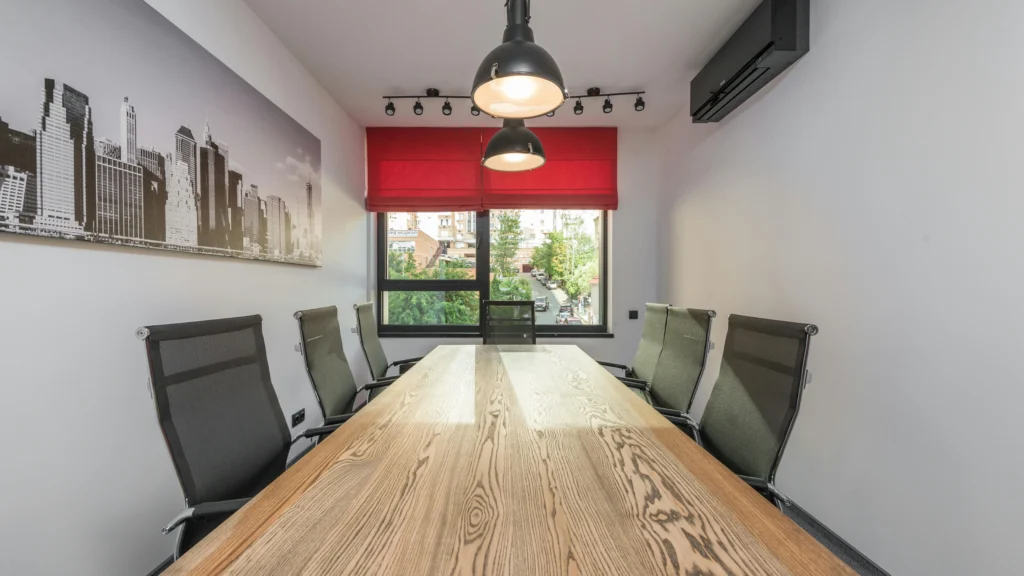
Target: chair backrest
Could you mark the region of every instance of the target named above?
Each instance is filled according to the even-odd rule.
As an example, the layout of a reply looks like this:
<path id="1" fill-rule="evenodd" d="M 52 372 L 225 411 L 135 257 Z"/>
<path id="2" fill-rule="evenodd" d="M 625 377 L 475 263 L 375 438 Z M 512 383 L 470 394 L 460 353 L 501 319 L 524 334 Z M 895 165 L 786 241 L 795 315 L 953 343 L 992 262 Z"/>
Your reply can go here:
<path id="1" fill-rule="evenodd" d="M 294 313 L 299 325 L 302 353 L 307 372 L 324 417 L 336 416 L 348 413 L 351 409 L 358 391 L 356 383 L 343 349 L 342 339 L 336 306 L 299 311 Z"/>
<path id="2" fill-rule="evenodd" d="M 372 301 L 354 305 L 356 312 L 359 339 L 373 379 L 378 380 L 386 375 L 389 364 L 377 332 L 377 326 Z"/>
<path id="3" fill-rule="evenodd" d="M 650 382 L 654 375 L 657 364 L 663 348 L 667 318 L 668 305 L 647 303 L 646 307 L 641 339 L 631 367 L 636 377 L 642 380 Z"/>
<path id="4" fill-rule="evenodd" d="M 806 377 L 806 366 L 811 336 L 818 333 L 818 328 L 811 324 L 787 322 L 731 315 L 719 375 L 700 423 L 701 435 L 705 448 L 736 473 L 772 482 L 797 414 Z"/>
<path id="5" fill-rule="evenodd" d="M 667 321 L 663 349 L 657 362 L 653 378 L 651 380 L 651 394 L 655 406 L 672 409 L 685 413 L 689 411 L 700 380 L 706 366 L 709 351 L 712 320 L 716 315 L 715 311 L 670 307 L 667 312 Z"/>
<path id="6" fill-rule="evenodd" d="M 483 303 L 485 323 L 483 338 L 484 344 L 493 345 L 536 344 L 535 311 L 533 301 L 494 301 L 490 300 Z"/>
<path id="7" fill-rule="evenodd" d="M 260 315 L 155 326 L 140 329 L 138 335 L 144 339 L 149 362 L 151 383 L 159 421 L 188 505 L 246 497 L 266 480 L 284 469 L 282 455 L 287 453 L 291 439 L 279 402 L 271 382 Z"/>

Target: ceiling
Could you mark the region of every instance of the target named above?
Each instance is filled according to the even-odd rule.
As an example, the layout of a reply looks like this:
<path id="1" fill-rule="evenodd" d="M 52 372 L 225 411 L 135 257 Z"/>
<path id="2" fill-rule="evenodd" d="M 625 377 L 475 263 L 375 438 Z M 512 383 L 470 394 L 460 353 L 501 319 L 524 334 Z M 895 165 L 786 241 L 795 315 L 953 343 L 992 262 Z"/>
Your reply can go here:
<path id="1" fill-rule="evenodd" d="M 254 11 L 325 88 L 349 115 L 364 126 L 494 126 L 499 122 L 486 116 L 471 117 L 468 101 L 453 101 L 454 113 L 448 118 L 441 114 L 441 100 L 424 100 L 425 113 L 417 118 L 412 112 L 413 100 L 395 101 L 397 113 L 392 117 L 385 116 L 383 94 L 419 94 L 429 87 L 439 88 L 442 94 L 468 94 L 474 73 L 485 55 L 499 44 L 505 24 L 504 0 L 245 0 Z M 584 100 L 585 114 L 575 117 L 570 100 L 552 117 L 528 121 L 531 126 L 611 126 L 628 127 L 661 126 L 687 105 L 690 79 L 737 28 L 761 0 L 533 0 L 531 26 L 538 42 L 556 58 L 571 94 L 583 93 L 590 86 L 599 86 L 604 93 L 645 89 L 646 111 L 635 112 L 632 95 L 612 99 L 616 109 L 610 114 L 601 113 L 602 99 Z"/>

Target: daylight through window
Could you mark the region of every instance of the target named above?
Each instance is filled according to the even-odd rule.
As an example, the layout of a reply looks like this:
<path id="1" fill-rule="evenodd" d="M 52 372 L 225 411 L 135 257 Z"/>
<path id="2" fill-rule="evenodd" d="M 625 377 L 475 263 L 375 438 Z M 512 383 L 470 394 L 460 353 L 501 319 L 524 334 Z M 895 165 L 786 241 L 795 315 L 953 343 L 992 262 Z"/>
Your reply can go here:
<path id="1" fill-rule="evenodd" d="M 380 333 L 396 335 L 432 333 L 478 335 L 482 300 L 521 300 L 534 302 L 539 333 L 550 335 L 578 335 L 606 333 L 605 311 L 606 247 L 606 213 L 596 210 L 545 210 L 496 210 L 488 212 L 396 212 L 378 215 L 378 291 Z"/>

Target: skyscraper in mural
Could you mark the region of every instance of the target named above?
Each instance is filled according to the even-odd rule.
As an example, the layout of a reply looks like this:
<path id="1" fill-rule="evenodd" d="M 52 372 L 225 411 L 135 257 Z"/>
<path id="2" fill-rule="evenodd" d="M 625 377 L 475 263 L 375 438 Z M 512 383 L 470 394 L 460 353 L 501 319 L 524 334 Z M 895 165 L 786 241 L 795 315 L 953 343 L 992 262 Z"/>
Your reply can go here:
<path id="1" fill-rule="evenodd" d="M 35 188 L 34 175 L 28 172 L 19 170 L 13 166 L 7 165 L 0 165 L 0 221 L 6 221 L 15 222 L 19 221 L 25 209 L 25 201 L 27 193 Z"/>
<path id="2" fill-rule="evenodd" d="M 187 176 L 191 184 L 193 197 L 198 194 L 197 181 L 197 143 L 190 129 L 185 126 L 181 126 L 175 134 L 175 139 L 174 162 L 185 162 L 187 170 Z"/>
<path id="3" fill-rule="evenodd" d="M 143 170 L 141 166 L 123 161 L 117 157 L 98 153 L 96 157 L 96 198 L 92 232 L 111 236 L 129 238 L 144 238 L 143 225 Z"/>
<path id="4" fill-rule="evenodd" d="M 193 189 L 193 183 L 189 176 L 190 168 L 186 162 L 176 159 L 170 171 L 168 190 L 168 197 L 166 205 L 166 243 L 184 246 L 198 246 L 198 219 L 196 199 Z"/>
<path id="5" fill-rule="evenodd" d="M 261 198 L 259 201 L 259 244 L 261 246 L 264 253 L 269 255 L 268 228 L 268 218 L 267 214 L 268 210 L 267 204 L 267 200 Z"/>
<path id="6" fill-rule="evenodd" d="M 138 149 L 138 161 L 143 170 L 143 227 L 146 240 L 165 242 L 165 222 L 167 195 L 167 175 L 168 169 L 171 165 L 164 155 L 153 149 L 142 147 Z"/>
<path id="7" fill-rule="evenodd" d="M 68 231 L 83 231 L 83 222 L 79 206 L 84 200 L 86 173 L 84 166 L 86 153 L 83 134 L 89 114 L 88 99 L 68 86 L 47 78 L 44 84 L 37 138 L 37 165 L 35 202 L 36 210 L 35 224 L 40 227 Z M 91 125 L 89 129 L 89 149 L 92 149 Z"/>
<path id="8" fill-rule="evenodd" d="M 267 197 L 266 201 L 267 235 L 267 250 L 269 255 L 276 257 L 281 257 L 285 255 L 285 245 L 286 239 L 285 228 L 286 224 L 285 203 L 280 197 L 271 195 Z"/>
<path id="9" fill-rule="evenodd" d="M 125 97 L 122 103 L 119 117 L 120 123 L 120 142 L 123 153 L 122 160 L 130 164 L 136 164 L 137 136 L 136 115 L 134 107 L 129 102 L 129 98 Z"/>
<path id="10" fill-rule="evenodd" d="M 226 199 L 227 206 L 226 207 L 228 223 L 228 243 L 227 247 L 232 250 L 243 250 L 243 218 L 242 211 L 243 183 L 243 175 L 235 170 L 228 170 L 228 191 Z"/>
<path id="11" fill-rule="evenodd" d="M 228 248 L 229 222 L 227 197 L 228 193 L 228 168 L 229 164 L 228 147 L 224 143 L 214 141 L 210 129 L 209 121 L 204 128 L 203 144 L 199 151 L 199 196 L 200 210 L 199 227 L 200 231 L 199 238 L 200 245 L 218 248 Z"/>
<path id="12" fill-rule="evenodd" d="M 248 190 L 244 193 L 243 204 L 243 242 L 245 249 L 254 252 L 259 252 L 260 234 L 260 201 L 257 184 L 250 184 Z"/>

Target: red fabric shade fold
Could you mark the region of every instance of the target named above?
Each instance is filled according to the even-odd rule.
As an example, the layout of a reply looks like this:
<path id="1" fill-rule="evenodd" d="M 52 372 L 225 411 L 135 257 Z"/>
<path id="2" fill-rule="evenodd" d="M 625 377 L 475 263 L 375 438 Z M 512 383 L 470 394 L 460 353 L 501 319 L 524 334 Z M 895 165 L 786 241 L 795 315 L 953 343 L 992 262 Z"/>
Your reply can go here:
<path id="1" fill-rule="evenodd" d="M 483 150 L 496 129 L 460 128 L 367 128 L 367 209 L 373 212 L 402 211 L 452 211 L 495 209 L 540 209 L 551 208 L 615 210 L 618 206 L 617 181 L 617 128 L 539 128 L 533 130 L 543 143 L 547 160 L 544 166 L 532 171 L 511 173 L 488 170 L 481 165 Z"/>

